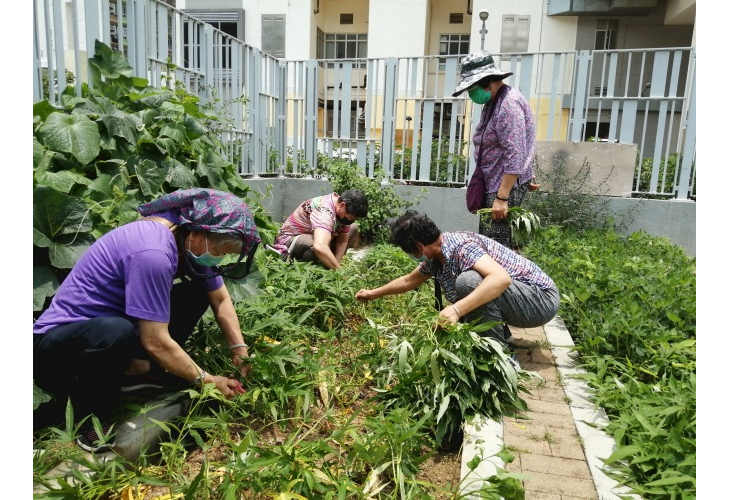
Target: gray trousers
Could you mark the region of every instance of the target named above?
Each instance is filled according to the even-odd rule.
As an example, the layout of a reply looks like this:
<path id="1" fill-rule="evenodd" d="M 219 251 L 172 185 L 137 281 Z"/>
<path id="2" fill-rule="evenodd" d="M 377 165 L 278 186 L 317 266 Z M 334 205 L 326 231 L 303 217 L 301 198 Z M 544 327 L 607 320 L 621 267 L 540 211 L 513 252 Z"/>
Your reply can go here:
<path id="1" fill-rule="evenodd" d="M 542 326 L 556 316 L 559 307 L 560 297 L 557 289 L 544 290 L 534 285 L 527 284 L 513 280 L 509 287 L 499 296 L 465 315 L 464 320 L 469 323 L 479 319 L 488 322 L 497 322 L 501 323 L 484 334 L 496 338 L 502 338 L 502 323 L 523 328 L 528 328 Z M 473 269 L 459 275 L 456 280 L 456 289 L 459 300 L 466 297 L 482 282 L 483 278 L 481 274 Z"/>
<path id="2" fill-rule="evenodd" d="M 313 249 L 313 234 L 301 234 L 294 238 L 289 245 L 288 251 L 291 258 L 307 262 L 318 261 L 318 259 Z M 353 223 L 349 232 L 348 249 L 353 247 L 358 243 L 359 229 L 356 223 Z M 333 238 L 330 244 L 330 248 L 334 249 L 335 238 Z"/>

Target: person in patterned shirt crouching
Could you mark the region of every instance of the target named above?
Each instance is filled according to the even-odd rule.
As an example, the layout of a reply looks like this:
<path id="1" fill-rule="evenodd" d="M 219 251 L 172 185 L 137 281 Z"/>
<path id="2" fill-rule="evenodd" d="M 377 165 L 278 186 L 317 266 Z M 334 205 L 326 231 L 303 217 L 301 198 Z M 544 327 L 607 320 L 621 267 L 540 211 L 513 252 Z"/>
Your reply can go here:
<path id="1" fill-rule="evenodd" d="M 390 242 L 421 263 L 412 271 L 376 289 L 362 289 L 356 293 L 356 300 L 367 301 L 416 289 L 432 277 L 437 281 L 450 304 L 440 311 L 439 316 L 454 324 L 462 320 L 470 323 L 480 318 L 486 321 L 500 323 L 484 333 L 505 343 L 512 342 L 504 333 L 510 331 L 501 324 L 524 328 L 540 327 L 556 316 L 560 301 L 559 291 L 552 279 L 533 262 L 486 236 L 472 232 L 441 232 L 434 222 L 425 215 L 409 210 L 392 224 Z"/>

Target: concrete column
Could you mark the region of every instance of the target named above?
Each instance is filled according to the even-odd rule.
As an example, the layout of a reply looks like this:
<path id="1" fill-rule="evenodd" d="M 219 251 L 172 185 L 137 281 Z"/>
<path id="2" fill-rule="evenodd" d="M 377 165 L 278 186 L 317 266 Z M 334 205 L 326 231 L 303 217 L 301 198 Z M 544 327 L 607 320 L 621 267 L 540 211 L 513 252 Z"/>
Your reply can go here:
<path id="1" fill-rule="evenodd" d="M 370 0 L 368 40 L 368 57 L 372 58 L 387 57 L 419 57 L 424 55 L 427 46 L 430 5 L 429 0 Z"/>

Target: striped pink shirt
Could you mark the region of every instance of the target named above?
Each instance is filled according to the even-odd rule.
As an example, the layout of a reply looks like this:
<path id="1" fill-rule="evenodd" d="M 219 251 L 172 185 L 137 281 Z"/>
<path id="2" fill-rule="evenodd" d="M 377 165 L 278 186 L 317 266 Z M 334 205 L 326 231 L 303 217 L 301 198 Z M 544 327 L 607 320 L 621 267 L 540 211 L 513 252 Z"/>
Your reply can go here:
<path id="1" fill-rule="evenodd" d="M 300 204 L 283 224 L 275 240 L 275 244 L 288 247 L 294 237 L 301 234 L 313 234 L 317 228 L 329 231 L 335 237 L 343 233 L 349 233 L 351 228 L 337 222 L 336 207 L 339 197 L 337 193 L 325 195 L 309 199 Z"/>

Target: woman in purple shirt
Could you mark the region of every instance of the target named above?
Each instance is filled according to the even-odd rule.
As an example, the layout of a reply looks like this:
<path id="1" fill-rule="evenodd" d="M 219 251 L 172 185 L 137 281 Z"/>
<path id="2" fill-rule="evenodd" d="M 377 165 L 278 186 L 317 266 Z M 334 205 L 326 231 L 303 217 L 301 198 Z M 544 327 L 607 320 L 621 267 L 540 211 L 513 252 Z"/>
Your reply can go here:
<path id="1" fill-rule="evenodd" d="M 226 397 L 230 398 L 243 389 L 237 380 L 209 374 L 192 359 L 183 347 L 203 314 L 210 307 L 230 349 L 233 360 L 242 377 L 247 377 L 250 367 L 246 361 L 248 354 L 234 306 L 221 276 L 244 277 L 249 271 L 260 240 L 251 211 L 241 199 L 229 193 L 209 189 L 193 188 L 168 194 L 137 209 L 143 218 L 112 230 L 93 243 L 77 262 L 54 296 L 50 305 L 34 323 L 34 379 L 41 388 L 52 393 L 61 405 L 70 397 L 77 420 L 86 419 L 77 442 L 86 451 L 103 452 L 114 446 L 111 417 L 121 392 L 146 387 L 161 387 L 160 382 L 165 379 L 198 384 L 211 383 Z M 238 262 L 226 266 L 218 266 L 226 254 L 238 255 Z M 96 435 L 90 414 L 99 418 L 104 436 Z"/>
<path id="2" fill-rule="evenodd" d="M 527 191 L 536 189 L 538 185 L 532 184 L 536 134 L 536 129 L 529 103 L 520 91 L 504 84 L 502 80 L 513 74 L 497 68 L 490 52 L 479 52 L 462 58 L 460 70 L 460 82 L 453 93 L 454 98 L 466 90 L 471 100 L 482 107 L 480 120 L 474 131 L 473 139 L 476 168 L 481 168 L 484 176 L 486 187 L 481 208 L 492 208 L 491 215 L 480 214 L 479 233 L 489 237 L 509 248 L 515 249 L 507 216 L 509 207 L 520 206 Z"/>
<path id="3" fill-rule="evenodd" d="M 441 232 L 433 221 L 426 216 L 413 211 L 408 211 L 391 226 L 391 242 L 421 263 L 411 272 L 375 289 L 362 289 L 356 293 L 356 300 L 367 301 L 416 289 L 432 277 L 440 284 L 446 297 L 452 303 L 440 311 L 440 317 L 454 324 L 462 318 L 468 323 L 479 319 L 489 322 L 506 323 L 517 327 L 530 328 L 544 325 L 557 314 L 560 300 L 559 292 L 553 280 L 534 263 L 491 239 L 473 232 Z M 505 342 L 501 324 L 488 331 L 486 335 Z"/>

